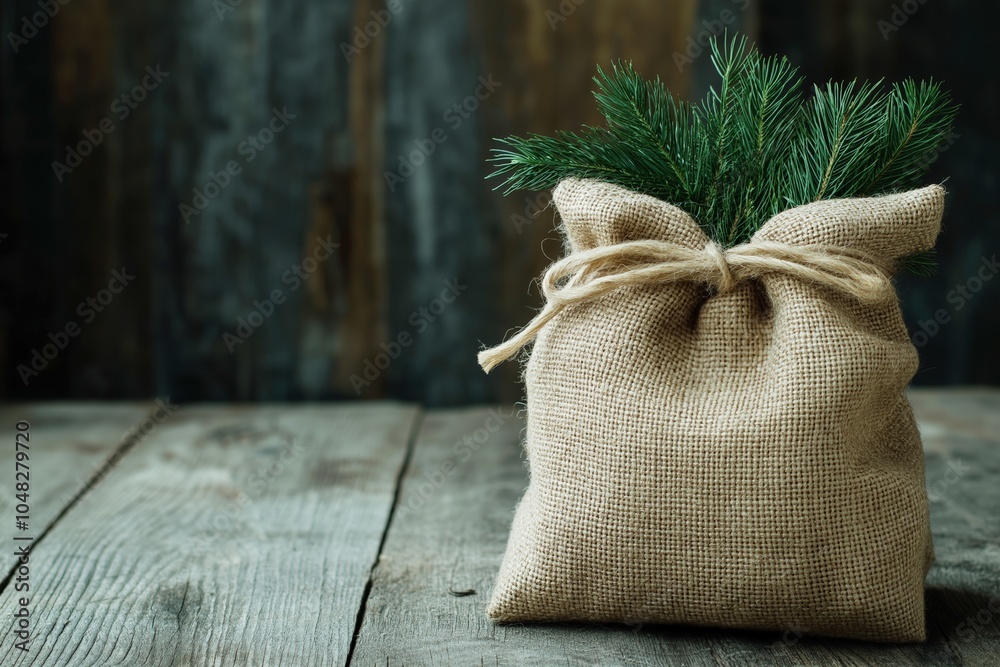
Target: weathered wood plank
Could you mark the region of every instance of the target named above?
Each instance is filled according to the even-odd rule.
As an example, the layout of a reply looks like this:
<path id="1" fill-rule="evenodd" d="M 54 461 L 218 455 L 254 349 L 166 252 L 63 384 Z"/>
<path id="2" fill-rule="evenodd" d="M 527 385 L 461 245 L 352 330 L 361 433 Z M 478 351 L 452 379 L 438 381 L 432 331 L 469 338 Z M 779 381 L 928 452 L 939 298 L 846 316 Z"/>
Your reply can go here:
<path id="1" fill-rule="evenodd" d="M 144 68 L 156 64 L 142 44 L 147 34 L 129 29 L 140 23 L 145 8 L 128 6 L 121 12 L 112 0 L 87 0 L 60 5 L 52 21 L 53 114 L 56 125 L 52 160 L 65 165 L 51 175 L 58 188 L 53 206 L 60 217 L 58 234 L 63 260 L 57 268 L 58 305 L 47 324 L 55 329 L 75 320 L 83 332 L 53 364 L 67 364 L 62 376 L 44 374 L 31 382 L 56 388 L 69 387 L 72 396 L 94 398 L 145 396 L 151 392 L 148 335 L 148 285 L 149 211 L 146 199 L 150 181 L 146 138 L 150 130 L 149 106 L 145 102 L 165 92 L 148 75 Z M 82 316 L 78 305 L 107 288 L 115 270 L 133 277 L 105 310 L 98 309 Z M 69 147 L 81 155 L 78 166 L 70 157 Z M 143 77 L 151 87 L 142 87 Z M 41 336 L 38 345 L 48 342 Z"/>
<path id="2" fill-rule="evenodd" d="M 757 0 L 760 14 L 760 47 L 768 53 L 786 53 L 810 82 L 855 79 L 898 81 L 907 78 L 940 80 L 962 106 L 955 129 L 923 182 L 945 182 L 948 194 L 942 232 L 937 245 L 942 268 L 932 278 L 899 275 L 898 286 L 904 313 L 921 354 L 921 369 L 914 382 L 923 385 L 997 383 L 1000 370 L 1000 347 L 993 342 L 1000 323 L 996 261 L 998 242 L 993 192 L 990 185 L 998 178 L 996 164 L 983 164 L 983 156 L 995 154 L 1000 144 L 1000 130 L 991 105 L 979 103 L 985 93 L 995 95 L 996 85 L 965 75 L 964 64 L 992 57 L 994 50 L 991 40 L 982 38 L 983 31 L 1000 22 L 1000 5 L 986 2 L 976 6 L 975 21 L 968 20 L 968 5 L 959 1 L 905 3 L 894 0 L 843 0 L 807 3 L 784 0 Z M 992 220 L 991 225 L 965 224 L 965 220 Z"/>
<path id="3" fill-rule="evenodd" d="M 506 541 L 512 511 L 527 482 L 519 442 L 521 423 L 511 417 L 474 452 L 476 432 L 483 440 L 490 415 L 485 409 L 428 413 L 418 437 L 411 466 L 401 488 L 400 499 L 373 582 L 352 665 L 662 665 L 992 665 L 1000 651 L 1000 554 L 996 550 L 1000 504 L 995 489 L 1000 467 L 1000 449 L 960 434 L 965 430 L 975 434 L 995 422 L 1000 411 L 1000 391 L 954 397 L 947 392 L 914 393 L 928 442 L 928 478 L 933 494 L 935 481 L 944 476 L 948 461 L 935 452 L 943 446 L 974 470 L 949 487 L 943 503 L 931 502 L 938 561 L 929 578 L 928 605 L 930 640 L 924 645 L 882 645 L 804 636 L 797 627 L 778 634 L 679 627 L 628 625 L 606 627 L 578 624 L 494 627 L 483 611 Z M 946 396 L 943 412 L 961 415 L 954 426 L 937 418 L 932 406 Z M 927 433 L 930 424 L 937 424 L 938 433 Z M 451 592 L 476 592 L 459 598 Z"/>
<path id="4" fill-rule="evenodd" d="M 483 165 L 498 137 L 576 129 L 582 125 L 605 124 L 593 98 L 595 66 L 608 67 L 614 58 L 630 59 L 645 77 L 659 76 L 672 91 L 684 96 L 691 80 L 690 71 L 675 68 L 671 55 L 675 50 L 683 50 L 696 12 L 702 3 L 692 0 L 630 2 L 624 7 L 615 3 L 574 0 L 520 0 L 503 2 L 469 2 L 470 42 L 482 73 L 491 73 L 502 84 L 475 117 L 478 137 L 478 152 L 465 157 L 473 165 Z M 490 327 L 473 344 L 498 342 L 530 319 L 541 305 L 538 289 L 528 283 L 561 253 L 561 235 L 555 231 L 556 219 L 549 192 L 520 192 L 505 196 L 497 188 L 500 179 L 473 179 L 468 185 L 478 191 L 475 214 L 468 216 L 488 240 L 490 255 L 487 265 L 477 261 L 475 279 L 482 273 L 492 276 L 489 297 L 463 309 Z M 489 375 L 496 400 L 512 402 L 522 399 L 517 364 L 506 364 Z M 408 85 L 417 89 L 423 85 L 417 76 L 407 79 Z M 434 187 L 448 191 L 452 184 L 441 180 Z M 439 151 L 455 152 L 446 142 Z M 472 366 L 471 375 L 476 378 L 480 370 Z M 483 176 L 493 169 L 481 167 Z M 479 270 L 479 266 L 489 266 L 489 272 Z"/>
<path id="5" fill-rule="evenodd" d="M 0 651 L 0 663 L 7 665 L 344 665 L 370 569 L 376 557 L 418 411 L 396 403 L 358 406 L 193 407 L 182 410 L 123 461 L 117 470 L 85 497 L 31 554 L 34 637 L 29 654 L 17 651 L 6 641 Z M 13 614 L 14 597 L 9 590 L 0 599 L 0 614 Z"/>
<path id="6" fill-rule="evenodd" d="M 15 536 L 29 536 L 37 540 L 84 487 L 94 478 L 100 475 L 104 464 L 131 436 L 142 437 L 143 429 L 152 429 L 152 422 L 144 424 L 144 418 L 150 415 L 150 403 L 119 404 L 50 403 L 40 404 L 8 405 L 0 409 L 0 436 L 3 440 L 3 453 L 0 457 L 0 553 L 0 579 L 4 578 L 16 564 L 13 545 Z M 28 448 L 30 518 L 28 531 L 16 530 L 15 521 L 15 425 L 23 420 L 30 424 Z"/>
<path id="7" fill-rule="evenodd" d="M 368 257 L 375 252 L 367 235 L 351 236 L 352 226 L 370 222 L 350 220 L 350 191 L 352 142 L 348 128 L 348 63 L 339 50 L 353 27 L 354 5 L 344 2 L 293 4 L 263 0 L 240 2 L 155 2 L 147 12 L 155 30 L 156 55 L 171 74 L 169 86 L 147 104 L 159 123 L 150 140 L 151 160 L 158 170 L 153 179 L 153 299 L 155 374 L 160 385 L 180 398 L 277 400 L 328 398 L 349 386 L 338 364 L 343 346 L 356 353 L 340 330 L 373 337 L 366 314 L 345 301 L 344 284 L 371 282 Z M 327 251 L 325 247 L 340 243 L 339 251 Z"/>
<path id="8" fill-rule="evenodd" d="M 1000 660 L 1000 569 L 1000 450 L 1000 389 L 912 390 L 911 401 L 917 414 L 926 453 L 928 488 L 936 561 L 928 576 L 928 604 L 929 626 L 936 641 L 946 643 L 950 651 L 961 658 L 961 664 L 993 666 Z"/>
<path id="9" fill-rule="evenodd" d="M 385 93 L 383 84 L 385 39 L 377 37 L 358 53 L 350 52 L 349 77 L 346 96 L 347 102 L 348 128 L 335 138 L 331 171 L 323 204 L 317 206 L 314 217 L 328 219 L 342 245 L 342 266 L 331 288 L 332 308 L 338 315 L 335 358 L 330 380 L 334 396 L 358 397 L 363 389 L 371 389 L 367 396 L 385 396 L 384 376 L 380 375 L 364 387 L 356 383 L 356 378 L 365 378 L 365 360 L 370 360 L 383 351 L 378 345 L 386 338 L 386 309 L 382 307 L 387 293 L 384 249 L 381 244 L 385 233 L 384 187 L 383 172 Z M 372 20 L 372 12 L 384 11 L 386 4 L 377 0 L 356 0 L 351 28 L 344 30 L 341 48 L 363 42 L 353 30 L 354 26 L 362 27 Z"/>
<path id="10" fill-rule="evenodd" d="M 601 664 L 660 665 L 667 655 L 691 665 L 713 664 L 718 645 L 700 639 L 705 633 L 699 629 L 674 631 L 668 644 L 639 625 L 602 628 L 570 625 L 496 626 L 485 617 L 484 607 L 506 542 L 512 510 L 527 483 L 519 441 L 522 422 L 507 410 L 470 409 L 457 411 L 430 412 L 424 420 L 381 558 L 373 576 L 373 585 L 352 665 L 590 665 Z"/>
<path id="11" fill-rule="evenodd" d="M 487 339 L 494 313 L 491 307 L 495 286 L 489 267 L 492 249 L 485 226 L 480 224 L 478 196 L 484 175 L 477 129 L 482 118 L 497 101 L 496 94 L 507 82 L 490 81 L 491 72 L 482 70 L 470 52 L 468 3 L 449 0 L 425 0 L 402 5 L 379 39 L 385 40 L 385 74 L 384 175 L 386 230 L 385 243 L 387 282 L 387 344 L 405 334 L 411 340 L 385 372 L 389 394 L 434 405 L 491 400 L 491 380 L 476 367 L 475 356 L 480 340 Z M 458 283 L 457 289 L 449 290 L 449 283 Z"/>
<path id="12" fill-rule="evenodd" d="M 806 3 L 783 0 L 697 0 L 610 2 L 515 0 L 488 3 L 402 2 L 386 27 L 368 23 L 388 6 L 384 0 L 344 2 L 72 0 L 25 43 L 0 50 L 0 179 L 5 185 L 0 211 L 6 238 L 0 248 L 0 326 L 0 355 L 6 362 L 0 393 L 21 398 L 171 395 L 181 401 L 355 397 L 364 371 L 400 333 L 414 334 L 410 316 L 437 296 L 444 280 L 458 276 L 470 285 L 460 308 L 446 312 L 388 369 L 362 388 L 362 397 L 412 397 L 439 403 L 518 399 L 515 364 L 484 377 L 473 362 L 475 351 L 528 320 L 542 300 L 527 284 L 560 252 L 546 192 L 501 196 L 483 176 L 493 138 L 602 122 L 590 95 L 595 64 L 628 57 L 645 76 L 659 75 L 679 96 L 698 97 L 716 77 L 702 46 L 707 32 L 737 28 L 758 38 L 763 52 L 788 54 L 812 83 L 829 79 L 933 77 L 953 90 L 962 107 L 956 132 L 926 182 L 948 179 L 948 208 L 940 244 L 941 271 L 930 280 L 899 276 L 901 300 L 923 360 L 917 383 L 998 382 L 1000 351 L 992 336 L 1000 324 L 994 254 L 998 245 L 993 200 L 999 125 L 993 122 L 995 87 L 965 65 L 993 56 L 985 30 L 1000 21 L 1000 4 L 980 3 L 971 22 L 966 3 L 852 0 Z M 27 388 L 15 370 L 56 330 L 124 264 L 138 276 L 131 287 Z M 231 355 L 222 338 L 278 287 L 289 300 Z M 329 233 L 341 249 L 293 293 L 281 277 Z M 51 165 L 107 117 L 115 127 L 73 173 L 58 181 Z M 406 182 L 390 190 L 385 177 L 437 127 L 448 136 Z M 238 147 L 266 127 L 272 108 L 285 106 L 298 117 L 250 163 Z M 125 118 L 110 107 L 158 64 L 171 75 Z M 442 115 L 474 91 L 481 73 L 503 84 L 456 129 Z M 0 5 L 3 35 L 16 36 L 39 10 L 38 0 L 11 0 Z M 232 160 L 242 169 L 187 225 L 181 212 Z M 686 55 L 690 38 L 694 59 L 680 67 L 674 53 Z"/>

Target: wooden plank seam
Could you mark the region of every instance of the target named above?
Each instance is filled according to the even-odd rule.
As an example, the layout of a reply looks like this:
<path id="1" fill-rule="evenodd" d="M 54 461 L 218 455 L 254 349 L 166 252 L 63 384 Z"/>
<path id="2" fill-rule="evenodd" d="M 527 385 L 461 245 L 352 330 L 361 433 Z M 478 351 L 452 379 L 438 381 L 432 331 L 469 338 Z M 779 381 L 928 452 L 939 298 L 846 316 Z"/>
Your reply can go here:
<path id="1" fill-rule="evenodd" d="M 411 464 L 416 441 L 426 412 L 421 408 L 414 418 L 408 438 L 403 461 L 395 480 L 393 498 L 380 539 L 376 555 L 369 570 L 365 587 L 359 607 L 349 648 L 345 662 L 345 667 L 350 667 L 361 631 L 374 580 L 374 574 L 382 555 L 386 541 L 400 498 L 403 483 Z"/>
<path id="2" fill-rule="evenodd" d="M 65 505 L 34 540 L 30 550 L 35 550 L 45 538 L 80 501 L 111 473 L 131 451 L 157 427 L 167 421 L 181 406 L 170 403 L 169 396 L 164 399 L 156 399 L 153 409 L 123 434 L 119 445 L 107 458 L 99 469 L 95 470 L 83 486 L 74 494 L 66 494 L 63 499 Z M 18 569 L 16 561 L 0 582 L 0 597 L 4 593 Z M 141 427 L 149 420 L 154 424 L 148 430 Z M 156 416 L 158 412 L 163 412 L 162 417 Z"/>

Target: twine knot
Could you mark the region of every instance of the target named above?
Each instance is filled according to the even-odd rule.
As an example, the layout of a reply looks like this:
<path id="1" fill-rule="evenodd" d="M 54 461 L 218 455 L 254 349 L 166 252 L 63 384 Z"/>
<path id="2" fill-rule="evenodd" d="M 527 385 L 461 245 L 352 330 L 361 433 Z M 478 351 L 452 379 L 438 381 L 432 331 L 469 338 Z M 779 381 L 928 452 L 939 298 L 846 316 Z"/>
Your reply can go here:
<path id="1" fill-rule="evenodd" d="M 742 282 L 769 274 L 784 274 L 812 284 L 841 292 L 868 304 L 883 302 L 894 296 L 894 290 L 888 273 L 871 257 L 847 248 L 825 245 L 793 245 L 768 241 L 753 242 L 725 250 L 711 241 L 701 251 L 666 241 L 644 240 L 599 247 L 574 253 L 552 264 L 541 278 L 542 290 L 547 300 L 546 305 L 525 327 L 505 342 L 479 353 L 478 362 L 486 372 L 508 359 L 533 340 L 540 330 L 566 307 L 595 299 L 623 286 L 686 281 L 708 284 L 716 288 L 719 294 L 728 293 Z"/>
<path id="2" fill-rule="evenodd" d="M 735 286 L 736 282 L 730 269 L 728 260 L 726 255 L 726 251 L 713 241 L 710 241 L 704 250 L 712 259 L 715 262 L 719 278 L 716 284 L 720 293 L 726 293 L 732 290 Z"/>

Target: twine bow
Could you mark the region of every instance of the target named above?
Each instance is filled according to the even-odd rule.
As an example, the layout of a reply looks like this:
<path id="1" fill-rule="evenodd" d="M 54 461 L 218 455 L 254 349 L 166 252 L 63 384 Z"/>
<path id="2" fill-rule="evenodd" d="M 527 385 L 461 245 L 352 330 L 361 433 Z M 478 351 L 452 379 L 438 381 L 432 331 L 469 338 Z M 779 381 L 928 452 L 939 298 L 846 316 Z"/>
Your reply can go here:
<path id="1" fill-rule="evenodd" d="M 714 286 L 719 293 L 727 293 L 743 281 L 773 273 L 780 273 L 851 295 L 864 303 L 880 303 L 894 294 L 890 276 L 870 257 L 849 249 L 826 245 L 793 245 L 762 240 L 724 250 L 711 241 L 702 251 L 664 241 L 645 240 L 600 247 L 574 253 L 552 264 L 541 279 L 542 290 L 547 300 L 546 305 L 527 325 L 507 341 L 479 353 L 478 362 L 487 373 L 531 342 L 542 328 L 566 307 L 594 299 L 626 285 L 642 285 L 681 281 L 701 282 Z"/>

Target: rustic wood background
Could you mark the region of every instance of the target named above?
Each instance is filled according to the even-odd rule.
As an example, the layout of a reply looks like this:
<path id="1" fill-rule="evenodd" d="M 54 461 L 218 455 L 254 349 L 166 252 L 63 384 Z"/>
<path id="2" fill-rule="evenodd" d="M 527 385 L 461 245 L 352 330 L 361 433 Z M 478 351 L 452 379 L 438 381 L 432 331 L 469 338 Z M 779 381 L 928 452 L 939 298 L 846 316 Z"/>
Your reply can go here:
<path id="1" fill-rule="evenodd" d="M 721 21 L 756 38 L 765 52 L 786 52 L 811 79 L 914 76 L 942 78 L 964 106 L 954 143 L 934 167 L 930 181 L 950 177 L 940 273 L 932 279 L 901 279 L 900 290 L 913 331 L 943 310 L 948 320 L 922 341 L 920 383 L 997 383 L 1000 379 L 998 283 L 988 280 L 968 299 L 948 293 L 975 276 L 1000 247 L 1000 219 L 995 201 L 998 91 L 991 28 L 1000 22 L 1000 6 L 987 2 L 834 0 L 806 4 L 789 0 L 621 0 L 514 0 L 479 2 L 399 0 L 398 12 L 347 60 L 343 46 L 387 7 L 384 0 L 146 0 L 69 0 L 23 44 L 24 19 L 40 11 L 38 0 L 11 0 L 0 7 L 5 44 L 0 51 L 2 226 L 0 241 L 0 395 L 7 398 L 171 396 L 173 400 L 274 400 L 393 397 L 440 405 L 520 398 L 515 364 L 487 377 L 475 366 L 475 351 L 526 321 L 541 300 L 528 281 L 561 251 L 550 209 L 534 217 L 535 192 L 502 198 L 484 178 L 492 137 L 599 122 L 590 94 L 594 65 L 622 56 L 684 95 L 701 95 L 711 79 L 707 55 L 680 69 L 672 55 Z M 122 266 L 137 277 L 25 386 L 17 369 L 70 322 L 80 323 L 77 305 L 98 293 Z M 223 336 L 276 288 L 288 298 L 231 354 Z M 243 169 L 188 225 L 178 209 L 231 160 Z M 446 140 L 404 182 L 389 188 L 383 174 L 439 128 Z M 115 130 L 59 182 L 51 165 L 108 117 Z M 295 291 L 282 276 L 328 236 L 340 247 Z M 275 107 L 296 116 L 250 163 L 239 150 L 242 141 L 266 127 Z M 122 119 L 112 104 L 158 65 L 169 75 Z M 352 380 L 402 335 L 411 342 L 364 387 Z M 476 90 L 481 76 L 500 84 L 466 119 L 447 112 Z M 419 309 L 439 309 L 435 299 L 454 280 L 468 287 L 431 322 Z"/>

